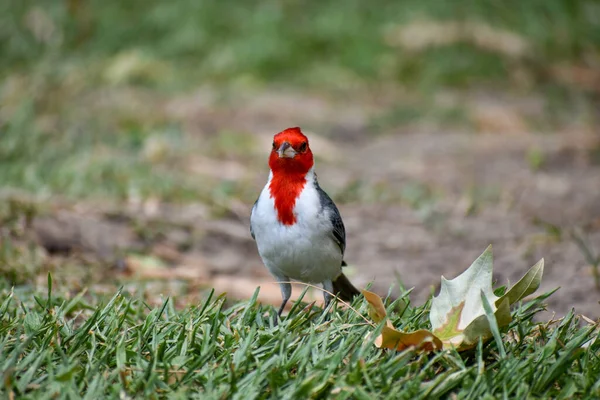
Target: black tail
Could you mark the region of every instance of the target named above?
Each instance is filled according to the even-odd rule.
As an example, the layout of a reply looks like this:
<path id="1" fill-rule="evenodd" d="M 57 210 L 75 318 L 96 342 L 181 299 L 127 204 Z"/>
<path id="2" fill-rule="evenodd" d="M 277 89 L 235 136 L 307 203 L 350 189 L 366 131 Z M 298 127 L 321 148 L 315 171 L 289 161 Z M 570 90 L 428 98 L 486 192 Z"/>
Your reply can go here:
<path id="1" fill-rule="evenodd" d="M 333 286 L 334 292 L 341 300 L 346 301 L 351 301 L 356 296 L 360 295 L 360 291 L 352 285 L 352 284 L 343 273 L 333 281 Z"/>

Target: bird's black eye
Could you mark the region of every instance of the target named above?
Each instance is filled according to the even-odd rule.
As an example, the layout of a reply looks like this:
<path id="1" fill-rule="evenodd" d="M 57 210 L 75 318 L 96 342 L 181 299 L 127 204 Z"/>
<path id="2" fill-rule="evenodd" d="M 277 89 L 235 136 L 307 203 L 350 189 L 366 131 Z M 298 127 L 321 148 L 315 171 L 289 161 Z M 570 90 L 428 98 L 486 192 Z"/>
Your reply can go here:
<path id="1" fill-rule="evenodd" d="M 272 146 L 273 150 L 277 149 L 276 148 L 276 144 L 275 141 L 273 141 Z"/>
<path id="2" fill-rule="evenodd" d="M 305 152 L 307 149 L 307 142 L 304 142 L 299 146 L 298 151 L 301 152 Z"/>

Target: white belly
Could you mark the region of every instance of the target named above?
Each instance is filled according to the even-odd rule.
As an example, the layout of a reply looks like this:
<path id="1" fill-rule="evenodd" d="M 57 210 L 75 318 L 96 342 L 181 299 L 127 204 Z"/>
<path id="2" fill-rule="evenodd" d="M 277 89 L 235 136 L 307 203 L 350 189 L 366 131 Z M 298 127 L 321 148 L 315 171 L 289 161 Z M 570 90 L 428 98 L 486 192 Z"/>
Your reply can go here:
<path id="1" fill-rule="evenodd" d="M 341 266 L 342 258 L 340 249 L 332 239 L 323 235 L 306 235 L 295 226 L 272 226 L 268 237 L 264 238 L 256 231 L 256 237 L 259 253 L 265 264 L 272 274 L 278 277 L 286 277 L 307 282 L 318 283 L 328 280 L 334 280 L 341 272 Z"/>
<path id="2" fill-rule="evenodd" d="M 278 220 L 273 200 L 270 196 L 268 189 L 263 190 L 257 205 L 252 214 L 251 222 L 259 253 L 265 265 L 276 278 L 288 278 L 313 283 L 319 283 L 337 278 L 341 272 L 342 254 L 340 248 L 331 235 L 332 227 L 328 217 L 321 208 L 317 192 L 307 187 L 301 194 L 295 206 L 296 223 L 292 225 L 283 225 Z"/>

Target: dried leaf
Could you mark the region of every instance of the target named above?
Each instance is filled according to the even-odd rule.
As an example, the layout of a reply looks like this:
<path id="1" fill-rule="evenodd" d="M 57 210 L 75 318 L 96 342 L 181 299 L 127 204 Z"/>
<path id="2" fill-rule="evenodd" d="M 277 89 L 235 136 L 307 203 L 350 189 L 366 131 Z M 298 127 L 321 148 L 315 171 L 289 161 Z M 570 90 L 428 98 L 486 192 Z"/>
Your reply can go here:
<path id="1" fill-rule="evenodd" d="M 420 330 L 413 332 L 403 332 L 394 328 L 388 319 L 380 334 L 375 341 L 375 345 L 380 348 L 402 350 L 410 347 L 424 351 L 432 351 L 444 348 L 454 348 L 461 351 L 473 348 L 481 340 L 486 341 L 495 336 L 499 344 L 499 348 L 503 350 L 500 333 L 500 328 L 509 324 L 511 320 L 510 306 L 536 290 L 540 286 L 544 264 L 543 259 L 533 266 L 519 282 L 500 298 L 495 295 L 492 286 L 493 258 L 491 245 L 473 262 L 466 271 L 452 280 L 448 280 L 443 277 L 439 295 L 433 298 L 430 313 L 432 331 Z M 380 297 L 370 291 L 362 291 L 369 304 L 369 316 L 376 322 L 381 322 L 387 315 L 384 303 Z"/>
<path id="2" fill-rule="evenodd" d="M 494 305 L 498 297 L 494 295 L 492 287 L 492 269 L 493 259 L 491 246 L 489 246 L 466 271 L 454 279 L 448 280 L 443 277 L 439 296 L 433 298 L 430 316 L 433 333 L 444 332 L 461 332 L 477 317 L 485 314 L 480 296 L 481 289 L 490 303 Z"/>
<path id="3" fill-rule="evenodd" d="M 412 332 L 401 332 L 389 326 L 385 326 L 382 330 L 381 334 L 375 339 L 375 345 L 379 348 L 393 349 L 401 351 L 408 348 L 413 347 L 417 350 L 426 351 L 442 350 L 442 343 L 435 335 L 428 331 L 423 329 Z"/>
<path id="4" fill-rule="evenodd" d="M 475 318 L 464 331 L 462 335 L 462 341 L 453 345 L 460 351 L 470 349 L 476 346 L 480 338 L 484 341 L 489 340 L 492 336 L 492 332 L 489 325 L 489 322 L 485 314 Z M 499 327 L 506 326 L 512 319 L 508 302 L 504 300 L 505 301 L 500 302 L 498 308 L 494 313 L 497 323 Z"/>
<path id="5" fill-rule="evenodd" d="M 444 348 L 455 348 L 460 351 L 474 347 L 480 339 L 485 341 L 490 339 L 493 335 L 489 320 L 486 315 L 483 300 L 487 301 L 491 307 L 489 314 L 493 313 L 499 329 L 511 322 L 510 305 L 535 291 L 539 287 L 543 271 L 543 260 L 534 265 L 521 280 L 502 297 L 494 296 L 492 285 L 493 255 L 490 245 L 467 270 L 453 280 L 447 280 L 443 277 L 439 296 L 433 298 L 430 314 L 430 319 L 432 326 L 432 332 L 443 342 Z"/>
<path id="6" fill-rule="evenodd" d="M 374 322 L 377 323 L 381 322 L 387 315 L 386 309 L 384 304 L 381 298 L 376 294 L 372 292 L 366 290 L 362 290 L 363 295 L 369 304 L 369 315 Z"/>
<path id="7" fill-rule="evenodd" d="M 427 330 L 420 330 L 413 332 L 404 332 L 396 330 L 388 319 L 380 335 L 375 339 L 375 345 L 379 348 L 383 348 L 399 350 L 403 350 L 410 347 L 413 347 L 418 350 L 430 351 L 437 350 L 442 348 L 442 343 L 437 337 Z M 387 315 L 384 303 L 380 297 L 374 293 L 364 290 L 362 292 L 369 305 L 369 315 L 374 322 L 378 323 L 385 319 Z"/>

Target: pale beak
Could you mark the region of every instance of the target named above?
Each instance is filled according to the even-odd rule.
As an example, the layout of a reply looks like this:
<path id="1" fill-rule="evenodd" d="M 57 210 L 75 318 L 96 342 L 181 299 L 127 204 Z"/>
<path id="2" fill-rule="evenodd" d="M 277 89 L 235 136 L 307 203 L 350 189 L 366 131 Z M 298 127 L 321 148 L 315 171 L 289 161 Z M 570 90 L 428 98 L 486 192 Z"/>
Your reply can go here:
<path id="1" fill-rule="evenodd" d="M 296 154 L 296 152 L 289 142 L 283 142 L 282 144 L 277 151 L 278 154 L 280 158 L 294 158 Z"/>

